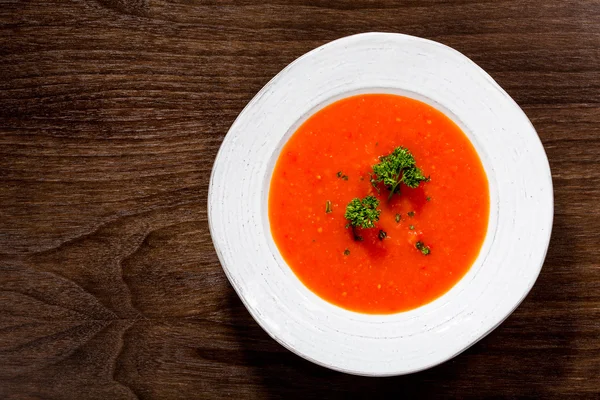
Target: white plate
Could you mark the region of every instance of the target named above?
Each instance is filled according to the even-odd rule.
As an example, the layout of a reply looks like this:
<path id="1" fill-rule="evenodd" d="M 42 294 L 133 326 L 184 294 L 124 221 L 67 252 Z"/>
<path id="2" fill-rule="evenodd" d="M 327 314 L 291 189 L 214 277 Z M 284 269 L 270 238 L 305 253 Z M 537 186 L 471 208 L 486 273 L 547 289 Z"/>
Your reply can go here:
<path id="1" fill-rule="evenodd" d="M 208 198 L 208 215 L 212 238 L 225 273 L 250 313 L 265 331 L 281 344 L 302 357 L 329 368 L 358 375 L 381 376 L 406 374 L 432 367 L 462 352 L 496 327 L 517 307 L 531 289 L 541 269 L 549 242 L 553 216 L 553 197 L 551 175 L 546 155 L 534 128 L 520 108 L 490 76 L 461 53 L 439 43 L 406 35 L 383 33 L 366 33 L 336 40 L 307 53 L 286 67 L 258 93 L 236 119 L 223 142 L 213 167 Z M 490 185 L 490 218 L 488 232 L 479 256 L 465 277 L 445 295 L 420 308 L 391 315 L 367 315 L 344 310 L 321 299 L 300 282 L 279 254 L 271 236 L 267 210 L 268 190 L 273 167 L 286 140 L 307 117 L 331 102 L 354 93 L 397 93 L 424 101 L 441 110 L 456 122 L 470 138 L 482 159 Z"/>

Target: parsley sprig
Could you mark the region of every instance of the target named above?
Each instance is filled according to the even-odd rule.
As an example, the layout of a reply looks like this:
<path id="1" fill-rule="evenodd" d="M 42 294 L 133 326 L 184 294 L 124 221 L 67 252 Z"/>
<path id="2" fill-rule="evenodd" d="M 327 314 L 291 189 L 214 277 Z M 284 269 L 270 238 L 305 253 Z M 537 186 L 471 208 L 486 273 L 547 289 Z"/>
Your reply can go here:
<path id="1" fill-rule="evenodd" d="M 345 214 L 345 217 L 348 221 L 346 227 L 361 228 L 373 228 L 378 220 L 381 212 L 381 210 L 377 209 L 379 202 L 377 198 L 371 195 L 367 195 L 364 199 L 354 198 L 347 206 Z"/>
<path id="2" fill-rule="evenodd" d="M 382 183 L 390 192 L 388 200 L 396 193 L 400 193 L 400 184 L 404 184 L 412 189 L 418 187 L 421 182 L 429 180 L 417 166 L 414 157 L 408 149 L 400 146 L 394 149 L 390 155 L 380 157 L 380 162 L 372 167 L 373 173 L 371 176 L 371 183 L 378 190 L 378 184 Z"/>

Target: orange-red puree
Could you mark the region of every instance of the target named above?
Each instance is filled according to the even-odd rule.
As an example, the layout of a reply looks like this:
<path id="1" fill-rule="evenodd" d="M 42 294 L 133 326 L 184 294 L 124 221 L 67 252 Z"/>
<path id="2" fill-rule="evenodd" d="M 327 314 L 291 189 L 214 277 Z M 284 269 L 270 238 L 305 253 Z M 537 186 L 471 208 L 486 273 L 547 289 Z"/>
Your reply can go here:
<path id="1" fill-rule="evenodd" d="M 315 113 L 295 132 L 284 147 L 274 170 L 269 193 L 269 219 L 274 240 L 282 255 L 299 279 L 311 290 L 324 299 L 341 307 L 358 312 L 382 314 L 409 310 L 428 303 L 445 293 L 463 277 L 477 257 L 486 233 L 489 213 L 489 192 L 487 178 L 475 149 L 460 128 L 441 112 L 417 100 L 389 94 L 367 94 L 342 99 Z M 380 156 L 390 154 L 396 146 L 406 147 L 415 156 L 417 166 L 432 179 L 413 190 L 402 185 L 400 194 L 387 201 L 389 192 L 384 189 L 378 195 L 369 182 L 369 172 Z M 355 197 L 363 197 L 372 193 L 380 199 L 381 216 L 376 228 L 362 231 L 363 241 L 355 241 L 344 217 L 346 205 Z M 425 256 L 414 246 L 418 240 L 430 247 L 431 253 Z M 380 228 L 389 235 L 382 242 L 377 236 Z M 331 202 L 332 213 L 325 213 L 327 200 Z M 347 176 L 347 180 L 337 176 L 338 171 Z M 396 213 L 401 215 L 401 221 L 396 223 Z M 414 210 L 413 218 L 407 215 Z"/>

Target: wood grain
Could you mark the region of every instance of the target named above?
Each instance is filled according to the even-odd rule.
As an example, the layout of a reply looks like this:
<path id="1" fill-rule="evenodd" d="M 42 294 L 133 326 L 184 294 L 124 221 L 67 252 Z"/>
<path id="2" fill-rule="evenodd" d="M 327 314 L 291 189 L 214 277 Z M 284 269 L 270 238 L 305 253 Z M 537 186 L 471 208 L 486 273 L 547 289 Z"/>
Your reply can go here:
<path id="1" fill-rule="evenodd" d="M 490 397 L 593 398 L 600 397 L 600 137 L 600 0 L 566 1 L 329 1 L 71 0 L 19 1 L 0 0 L 0 349 L 0 399 L 92 399 L 376 397 L 393 394 L 417 397 L 472 398 Z M 228 127 L 252 96 L 285 65 L 318 45 L 345 35 L 368 31 L 400 32 L 433 39 L 457 48 L 489 72 L 524 109 L 538 131 L 549 156 L 555 188 L 555 224 L 547 259 L 536 286 L 515 313 L 489 336 L 453 360 L 425 372 L 403 377 L 378 379 L 352 377 L 317 367 L 285 350 L 264 333 L 250 317 L 225 278 L 212 245 L 206 219 L 206 198 L 212 162 Z"/>

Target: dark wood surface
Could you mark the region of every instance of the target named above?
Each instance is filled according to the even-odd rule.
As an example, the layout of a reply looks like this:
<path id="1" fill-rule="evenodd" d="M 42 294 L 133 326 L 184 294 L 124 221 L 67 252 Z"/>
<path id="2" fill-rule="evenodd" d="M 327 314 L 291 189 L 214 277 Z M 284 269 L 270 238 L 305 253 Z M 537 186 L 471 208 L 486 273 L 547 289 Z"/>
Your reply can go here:
<path id="1" fill-rule="evenodd" d="M 0 399 L 129 399 L 377 397 L 392 393 L 424 397 L 472 397 L 600 398 L 600 2 L 587 0 L 485 1 L 336 1 L 66 0 L 0 1 Z M 208 232 L 206 204 L 210 170 L 220 143 L 237 114 L 267 81 L 296 57 L 333 39 L 365 31 L 401 32 L 433 39 L 458 49 L 488 71 L 523 108 L 539 132 L 551 164 L 555 194 L 555 220 L 549 252 L 536 286 L 515 313 L 491 334 L 458 357 L 435 368 L 408 376 L 380 379 L 352 377 L 318 367 L 285 350 L 260 329 L 246 311 L 222 272 Z"/>

